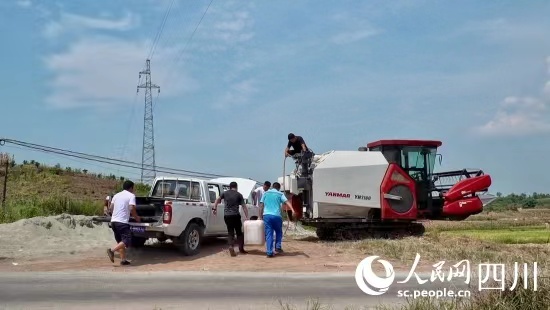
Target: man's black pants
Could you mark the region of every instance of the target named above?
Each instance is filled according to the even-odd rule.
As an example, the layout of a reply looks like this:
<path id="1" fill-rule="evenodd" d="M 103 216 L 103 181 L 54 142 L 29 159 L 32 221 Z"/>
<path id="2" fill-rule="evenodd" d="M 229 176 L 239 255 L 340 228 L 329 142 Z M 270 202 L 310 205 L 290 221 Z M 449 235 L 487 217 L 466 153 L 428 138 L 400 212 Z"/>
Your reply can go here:
<path id="1" fill-rule="evenodd" d="M 237 238 L 242 238 L 243 236 L 241 217 L 240 214 L 236 214 L 238 215 L 230 215 L 224 216 L 224 220 L 226 225 L 229 237 L 228 241 L 230 245 L 232 244 L 236 234 Z"/>

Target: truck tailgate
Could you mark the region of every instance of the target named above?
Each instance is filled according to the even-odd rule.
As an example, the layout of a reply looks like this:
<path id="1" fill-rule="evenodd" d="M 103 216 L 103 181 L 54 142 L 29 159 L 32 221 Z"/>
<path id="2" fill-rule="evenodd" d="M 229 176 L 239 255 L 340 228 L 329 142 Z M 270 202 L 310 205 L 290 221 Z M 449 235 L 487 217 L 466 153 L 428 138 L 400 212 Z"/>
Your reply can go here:
<path id="1" fill-rule="evenodd" d="M 155 216 L 152 217 L 141 217 L 141 221 L 142 222 L 138 223 L 132 218 L 130 218 L 130 223 L 134 225 L 135 224 L 139 225 L 140 224 L 151 223 L 155 223 L 159 222 L 160 218 L 161 217 Z M 112 217 L 108 216 L 97 216 L 92 218 L 92 221 L 97 222 L 110 222 Z"/>

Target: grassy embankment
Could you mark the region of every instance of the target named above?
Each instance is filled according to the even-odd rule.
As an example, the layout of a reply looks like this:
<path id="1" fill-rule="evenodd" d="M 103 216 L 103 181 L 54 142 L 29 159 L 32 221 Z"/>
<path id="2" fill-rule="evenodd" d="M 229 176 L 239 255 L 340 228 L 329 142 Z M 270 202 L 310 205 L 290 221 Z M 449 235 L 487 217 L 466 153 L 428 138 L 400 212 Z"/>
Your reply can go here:
<path id="1" fill-rule="evenodd" d="M 8 182 L 5 208 L 0 211 L 0 223 L 14 222 L 20 219 L 38 216 L 47 216 L 61 214 L 101 215 L 103 211 L 103 203 L 106 196 L 121 190 L 122 183 L 124 178 L 111 175 L 107 176 L 90 173 L 86 170 L 74 169 L 69 167 L 63 168 L 58 165 L 54 167 L 44 166 L 34 161 L 26 162 L 21 164 L 11 163 L 8 175 Z M 148 191 L 148 187 L 138 183 L 136 195 L 145 195 Z"/>

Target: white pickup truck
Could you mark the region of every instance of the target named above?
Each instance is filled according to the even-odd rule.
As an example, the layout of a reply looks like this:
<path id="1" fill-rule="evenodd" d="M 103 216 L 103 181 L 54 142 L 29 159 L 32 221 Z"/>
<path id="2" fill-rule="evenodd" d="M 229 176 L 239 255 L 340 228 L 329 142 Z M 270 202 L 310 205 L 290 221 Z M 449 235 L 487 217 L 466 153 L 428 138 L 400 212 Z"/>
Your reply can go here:
<path id="1" fill-rule="evenodd" d="M 237 182 L 239 191 L 245 199 L 250 220 L 257 220 L 260 208 L 253 206 L 251 199 L 252 191 L 261 185 L 253 180 L 241 178 L 222 178 L 207 180 L 172 177 L 157 177 L 151 190 L 147 197 L 136 197 L 136 206 L 137 212 L 141 219 L 139 223 L 132 218 L 129 220 L 132 233 L 132 247 L 143 246 L 148 238 L 155 238 L 162 242 L 170 239 L 179 250 L 185 255 L 191 256 L 199 253 L 203 237 L 224 237 L 228 235 L 224 219 L 224 200 L 218 207 L 217 215 L 212 215 L 212 207 L 215 201 L 224 191 L 229 189 L 229 183 L 233 181 Z M 110 216 L 94 217 L 95 222 L 110 222 Z M 242 222 L 247 220 L 241 207 Z"/>

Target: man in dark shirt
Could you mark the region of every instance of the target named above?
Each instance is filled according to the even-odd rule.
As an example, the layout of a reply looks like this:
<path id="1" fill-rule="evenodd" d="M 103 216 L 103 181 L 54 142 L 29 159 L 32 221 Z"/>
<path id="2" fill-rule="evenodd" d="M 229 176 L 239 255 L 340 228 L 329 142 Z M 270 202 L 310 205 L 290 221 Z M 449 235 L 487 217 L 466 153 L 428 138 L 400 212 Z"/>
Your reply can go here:
<path id="1" fill-rule="evenodd" d="M 302 155 L 300 160 L 302 167 L 301 175 L 305 177 L 308 176 L 309 172 L 310 161 L 313 156 L 313 154 L 301 136 L 297 136 L 292 133 L 288 133 L 288 142 L 287 146 L 285 150 L 285 157 L 301 154 Z M 292 147 L 292 150 L 289 149 Z"/>
<path id="2" fill-rule="evenodd" d="M 215 216 L 217 213 L 217 207 L 223 198 L 225 206 L 224 211 L 224 219 L 228 232 L 228 237 L 229 251 L 231 256 L 236 256 L 234 249 L 234 234 L 236 234 L 239 247 L 239 252 L 243 254 L 247 253 L 244 249 L 244 237 L 242 227 L 241 216 L 239 211 L 239 207 L 241 205 L 246 218 L 248 219 L 248 211 L 242 194 L 237 191 L 238 186 L 236 182 L 231 182 L 229 190 L 224 192 L 215 202 L 212 211 Z"/>
<path id="3" fill-rule="evenodd" d="M 285 157 L 294 155 L 296 154 L 300 154 L 301 152 L 305 152 L 309 151 L 309 150 L 304 140 L 301 136 L 296 136 L 292 133 L 291 133 L 289 134 L 288 135 L 288 142 L 287 146 L 285 150 Z M 294 149 L 290 150 L 291 146 Z"/>

